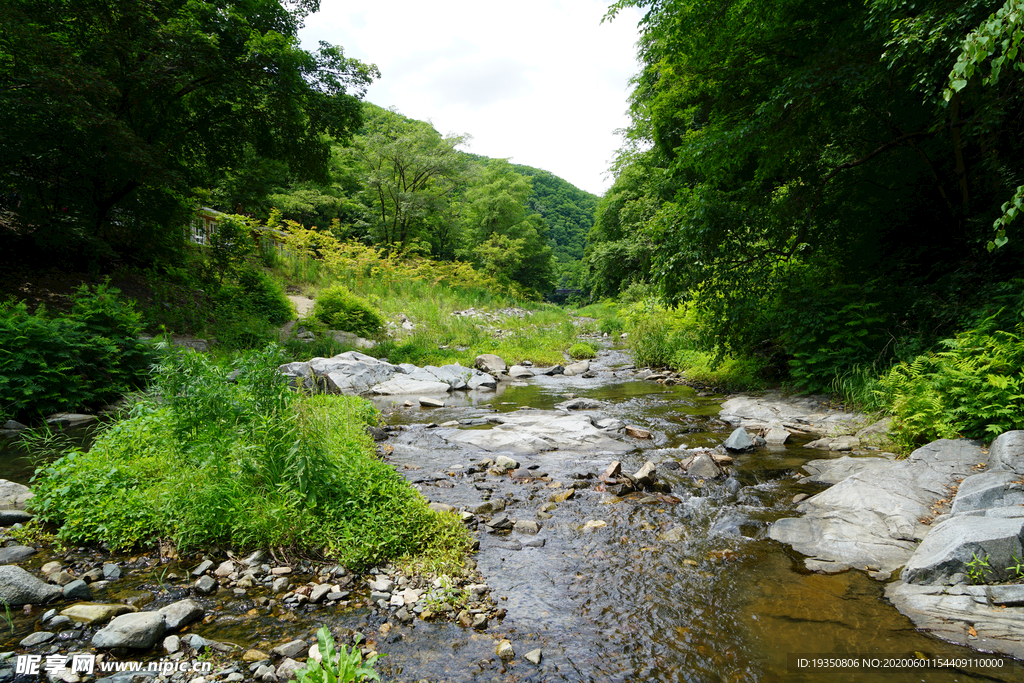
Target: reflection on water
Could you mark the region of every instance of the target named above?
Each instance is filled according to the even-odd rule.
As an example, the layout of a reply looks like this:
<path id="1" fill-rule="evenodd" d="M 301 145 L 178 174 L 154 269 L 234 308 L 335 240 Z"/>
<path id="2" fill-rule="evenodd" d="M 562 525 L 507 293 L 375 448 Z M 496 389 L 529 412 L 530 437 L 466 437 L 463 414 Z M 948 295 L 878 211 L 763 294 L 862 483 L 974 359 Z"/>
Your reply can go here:
<path id="1" fill-rule="evenodd" d="M 508 616 L 482 632 L 419 621 L 410 626 L 394 626 L 386 636 L 375 635 L 377 649 L 390 655 L 377 665 L 386 680 L 505 681 L 915 681 L 1024 680 L 1024 669 L 1018 662 L 980 672 L 900 670 L 822 673 L 789 671 L 788 654 L 972 656 L 977 653 L 924 636 L 882 598 L 882 585 L 855 571 L 829 577 L 807 572 L 796 553 L 766 538 L 767 525 L 794 512 L 793 494 L 818 490 L 795 484 L 792 474 L 807 460 L 822 454 L 796 446 L 738 456 L 733 481 L 692 481 L 662 467 L 659 475 L 672 486 L 675 499 L 636 494 L 622 499 L 584 487 L 541 522 L 544 547 L 514 551 L 499 547 L 500 538 L 482 533 L 477 563 Z M 596 379 L 536 377 L 524 385 L 505 385 L 500 393 L 465 395 L 441 409 L 407 408 L 393 398 L 378 400 L 390 422 L 408 427 L 392 439 L 391 462 L 431 500 L 472 508 L 488 496 L 504 498 L 510 518 L 535 519 L 537 509 L 580 475 L 600 473 L 613 457 L 609 454 L 550 452 L 517 457 L 525 465 L 535 465 L 563 488 L 487 475 L 483 491 L 470 476 L 446 474 L 490 455 L 445 443 L 426 424 L 469 419 L 522 408 L 551 409 L 569 394 L 607 401 L 599 413 L 650 429 L 655 436 L 622 459 L 624 471 L 636 471 L 648 458 L 658 464 L 680 457 L 679 448 L 719 445 L 731 429 L 716 420 L 720 398 L 698 397 L 693 390 L 603 375 Z M 297 613 L 297 621 L 251 609 L 253 604 L 239 601 L 217 607 L 219 619 L 196 630 L 202 635 L 264 650 L 287 639 L 310 638 L 321 623 L 375 634 L 383 616 L 367 611 Z M 509 637 L 518 656 L 505 664 L 495 656 L 495 638 Z M 523 659 L 524 653 L 540 647 L 545 657 L 539 668 Z M 606 525 L 589 531 L 583 525 L 595 519 Z"/>

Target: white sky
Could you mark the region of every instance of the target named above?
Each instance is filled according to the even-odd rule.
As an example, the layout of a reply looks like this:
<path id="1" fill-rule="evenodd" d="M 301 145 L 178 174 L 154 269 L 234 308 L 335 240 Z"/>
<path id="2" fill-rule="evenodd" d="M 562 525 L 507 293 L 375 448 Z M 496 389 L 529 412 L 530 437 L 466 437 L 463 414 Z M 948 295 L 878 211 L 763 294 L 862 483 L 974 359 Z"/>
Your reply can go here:
<path id="1" fill-rule="evenodd" d="M 635 49 L 639 11 L 624 11 L 612 22 L 600 23 L 611 0 L 525 0 L 501 4 L 484 0 L 436 0 L 432 2 L 405 0 L 379 0 L 369 4 L 322 0 L 320 12 L 309 17 L 300 35 L 304 49 L 314 49 L 320 39 L 343 47 L 346 55 L 378 66 L 382 77 L 369 88 L 366 100 L 383 107 L 394 107 L 410 118 L 431 121 L 439 132 L 472 135 L 467 151 L 547 170 L 592 193 L 601 195 L 613 181 L 606 171 L 621 140 L 613 131 L 628 125 L 628 79 L 636 72 Z"/>

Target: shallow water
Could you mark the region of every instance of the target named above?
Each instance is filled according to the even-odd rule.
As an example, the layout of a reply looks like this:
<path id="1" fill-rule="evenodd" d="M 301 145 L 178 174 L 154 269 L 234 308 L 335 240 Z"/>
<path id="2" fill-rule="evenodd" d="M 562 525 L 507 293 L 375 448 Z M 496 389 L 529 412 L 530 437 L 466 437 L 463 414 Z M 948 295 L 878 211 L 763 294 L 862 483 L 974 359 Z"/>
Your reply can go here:
<path id="1" fill-rule="evenodd" d="M 502 544 L 533 537 L 479 534 L 481 550 L 474 558 L 508 617 L 479 633 L 452 625 L 418 621 L 376 637 L 377 649 L 389 655 L 377 665 L 385 680 L 506 681 L 1024 681 L 1021 663 L 1003 659 L 1003 667 L 972 670 L 869 669 L 835 672 L 789 670 L 790 655 L 885 657 L 979 657 L 977 652 L 927 637 L 885 601 L 881 585 L 859 571 L 830 576 L 806 572 L 799 554 L 767 538 L 766 527 L 778 518 L 795 514 L 792 495 L 821 489 L 795 484 L 794 474 L 805 461 L 823 456 L 797 444 L 736 457 L 734 476 L 741 488 L 731 495 L 723 481 L 694 481 L 659 467 L 659 474 L 681 502 L 635 494 L 623 499 L 586 487 L 541 522 L 544 546 L 510 550 Z M 432 501 L 471 507 L 488 498 L 505 498 L 509 517 L 534 520 L 537 509 L 577 476 L 600 473 L 612 459 L 622 459 L 624 471 L 635 472 L 647 459 L 657 463 L 681 457 L 680 448 L 719 445 L 731 429 L 715 419 L 722 397 L 699 397 L 690 387 L 667 387 L 606 372 L 596 379 L 540 377 L 503 387 L 501 392 L 464 397 L 441 409 L 406 408 L 392 399 L 377 400 L 391 424 L 406 426 L 388 442 L 394 449 L 387 458 Z M 524 483 L 490 475 L 480 482 L 460 469 L 490 454 L 445 443 L 428 424 L 478 418 L 522 408 L 551 409 L 569 393 L 608 402 L 596 415 L 616 417 L 652 431 L 653 440 L 631 440 L 638 450 L 623 457 L 599 453 L 550 452 L 516 457 L 524 465 L 537 465 L 552 481 Z M 195 631 L 211 638 L 264 649 L 288 639 L 310 636 L 321 623 L 371 632 L 384 618 L 367 610 L 297 612 L 299 621 L 286 621 L 280 612 L 252 611 L 252 596 L 206 603 L 222 616 Z M 509 637 L 518 656 L 505 665 L 495 655 L 496 638 Z M 622 354 L 604 352 L 596 366 L 608 370 L 628 363 Z M 161 594 L 155 574 L 146 585 L 164 602 L 176 598 L 174 591 Z M 539 647 L 545 656 L 539 667 L 527 662 L 522 655 Z M 679 527 L 680 541 L 661 540 L 658 535 Z M 589 520 L 605 521 L 604 528 L 583 530 Z"/>

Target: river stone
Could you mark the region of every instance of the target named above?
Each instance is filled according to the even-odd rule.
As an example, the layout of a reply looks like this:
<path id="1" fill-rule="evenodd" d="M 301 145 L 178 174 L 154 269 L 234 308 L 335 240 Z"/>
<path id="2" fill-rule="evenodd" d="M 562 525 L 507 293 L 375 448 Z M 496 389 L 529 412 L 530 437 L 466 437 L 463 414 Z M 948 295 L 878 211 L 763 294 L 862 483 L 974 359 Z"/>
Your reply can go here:
<path id="1" fill-rule="evenodd" d="M 303 640 L 293 640 L 277 646 L 272 649 L 272 652 L 277 655 L 284 658 L 290 658 L 295 657 L 306 651 L 307 646 Z"/>
<path id="2" fill-rule="evenodd" d="M 538 648 L 529 652 L 524 656 L 526 660 L 538 666 L 541 663 L 543 656 L 542 650 Z"/>
<path id="3" fill-rule="evenodd" d="M 664 532 L 660 533 L 657 537 L 658 541 L 669 543 L 677 543 L 685 540 L 688 536 L 687 530 L 684 525 L 677 525 Z"/>
<path id="4" fill-rule="evenodd" d="M 657 481 L 657 473 L 656 466 L 650 461 L 646 461 L 639 471 L 635 473 L 634 477 L 637 481 L 638 485 L 642 487 L 647 487 Z"/>
<path id="5" fill-rule="evenodd" d="M 439 408 L 443 408 L 446 404 L 444 400 L 429 397 L 425 397 L 421 396 L 417 400 L 420 406 L 424 407 Z"/>
<path id="6" fill-rule="evenodd" d="M 0 526 L 7 527 L 17 524 L 24 524 L 32 520 L 34 516 L 22 510 L 0 510 Z"/>
<path id="7" fill-rule="evenodd" d="M 0 479 L 0 509 L 11 510 L 23 510 L 28 499 L 32 498 L 34 495 L 28 487 L 24 485 L 4 479 Z"/>
<path id="8" fill-rule="evenodd" d="M 803 469 L 811 475 L 801 479 L 799 483 L 835 484 L 854 474 L 866 472 L 873 469 L 884 470 L 891 468 L 895 461 L 891 459 L 882 457 L 859 457 L 843 456 L 839 458 L 821 459 L 809 461 L 803 465 Z"/>
<path id="9" fill-rule="evenodd" d="M 435 381 L 416 380 L 403 375 L 396 375 L 389 380 L 375 385 L 370 388 L 371 393 L 382 395 L 437 394 L 447 394 L 451 387 L 446 383 Z"/>
<path id="10" fill-rule="evenodd" d="M 515 522 L 513 529 L 517 532 L 527 534 L 537 534 L 540 530 L 540 526 L 536 521 L 528 520 L 520 520 Z"/>
<path id="11" fill-rule="evenodd" d="M 989 566 L 985 572 L 985 579 L 1003 581 L 1015 579 L 1005 568 L 1013 565 L 1013 556 L 1024 556 L 1024 518 L 1004 519 L 967 515 L 955 516 L 940 523 L 928 534 L 908 561 L 901 575 L 903 582 L 930 585 L 946 583 L 951 576 L 958 573 L 968 573 L 968 564 L 975 557 L 988 559 Z"/>
<path id="12" fill-rule="evenodd" d="M 194 600 L 190 599 L 183 599 L 165 606 L 158 611 L 163 617 L 168 630 L 176 630 L 189 624 L 203 617 L 205 611 L 202 605 Z"/>
<path id="13" fill-rule="evenodd" d="M 319 603 L 333 590 L 331 585 L 327 584 L 318 584 L 312 588 L 309 597 L 309 601 L 312 603 Z"/>
<path id="14" fill-rule="evenodd" d="M 76 580 L 64 586 L 62 592 L 63 599 L 69 600 L 76 599 L 87 600 L 91 598 L 91 592 L 89 587 L 83 579 L 77 579 Z"/>
<path id="15" fill-rule="evenodd" d="M 467 387 L 466 388 L 470 390 L 485 389 L 495 389 L 497 386 L 497 381 L 492 375 L 475 370 L 473 375 L 466 382 Z"/>
<path id="16" fill-rule="evenodd" d="M 114 648 L 121 647 L 137 649 L 147 649 L 153 646 L 164 632 L 165 624 L 163 616 L 157 612 L 128 613 L 116 617 L 104 628 L 94 634 L 91 641 L 93 647 L 100 648 Z"/>
<path id="17" fill-rule="evenodd" d="M 761 396 L 736 396 L 722 403 L 719 418 L 730 424 L 752 430 L 766 429 L 775 421 L 787 429 L 822 435 L 830 435 L 855 432 L 868 424 L 871 418 L 863 414 L 842 412 L 828 408 L 821 400 L 827 397 L 805 397 L 785 396 L 779 392 L 767 392 Z"/>
<path id="18" fill-rule="evenodd" d="M 723 445 L 728 450 L 736 452 L 741 452 L 750 450 L 754 448 L 754 444 L 749 435 L 741 426 L 733 431 Z"/>
<path id="19" fill-rule="evenodd" d="M 103 578 L 108 581 L 113 580 L 118 580 L 121 576 L 121 570 L 118 564 L 112 563 L 104 563 L 102 567 L 103 574 Z"/>
<path id="20" fill-rule="evenodd" d="M 167 636 L 163 641 L 162 646 L 165 652 L 169 654 L 173 654 L 181 650 L 181 640 L 179 636 L 175 635 Z"/>
<path id="21" fill-rule="evenodd" d="M 559 375 L 564 373 L 564 368 L 561 364 L 549 367 L 541 368 L 534 367 L 532 369 L 535 375 L 550 376 Z"/>
<path id="22" fill-rule="evenodd" d="M 802 502 L 798 509 L 805 513 L 804 517 L 780 519 L 769 528 L 771 539 L 792 545 L 795 550 L 820 561 L 840 563 L 855 567 L 874 566 L 880 571 L 892 572 L 906 564 L 919 542 L 931 529 L 918 520 L 931 517 L 931 505 L 948 495 L 948 487 L 961 478 L 976 472 L 977 465 L 987 463 L 988 459 L 978 443 L 965 440 L 939 440 L 917 449 L 906 459 L 881 467 L 874 464 L 844 479 L 825 491 Z"/>
<path id="23" fill-rule="evenodd" d="M 41 604 L 59 598 L 61 594 L 61 588 L 55 585 L 47 584 L 18 566 L 12 565 L 1 565 L 0 570 L 0 602 L 13 606 L 20 606 L 26 604 Z"/>
<path id="24" fill-rule="evenodd" d="M 965 478 L 960 484 L 950 511 L 953 516 L 972 511 L 1024 505 L 1024 486 L 1021 482 L 1022 477 L 1014 471 L 992 470 Z"/>
<path id="25" fill-rule="evenodd" d="M 685 471 L 688 476 L 700 479 L 713 479 L 723 475 L 722 469 L 708 453 L 701 453 L 697 455 L 685 465 Z"/>
<path id="26" fill-rule="evenodd" d="M 8 564 L 20 562 L 30 557 L 36 553 L 35 549 L 27 546 L 19 546 L 17 545 L 0 548 L 0 564 Z"/>
<path id="27" fill-rule="evenodd" d="M 195 577 L 199 577 L 213 567 L 213 561 L 209 560 L 204 560 L 202 563 L 192 570 L 191 575 Z"/>
<path id="28" fill-rule="evenodd" d="M 514 379 L 533 377 L 535 374 L 532 370 L 520 365 L 513 365 L 507 372 L 508 376 Z"/>
<path id="29" fill-rule="evenodd" d="M 122 604 L 96 604 L 80 603 L 67 608 L 61 611 L 61 615 L 68 617 L 74 621 L 88 625 L 103 623 L 117 616 L 129 613 L 134 610 L 129 606 Z"/>
<path id="30" fill-rule="evenodd" d="M 53 632 L 39 631 L 31 634 L 19 642 L 20 646 L 25 647 L 32 647 L 49 642 L 56 636 Z"/>
<path id="31" fill-rule="evenodd" d="M 765 434 L 764 439 L 768 445 L 782 445 L 790 438 L 791 433 L 780 426 L 770 428 Z"/>
<path id="32" fill-rule="evenodd" d="M 1024 642 L 1021 638 L 1021 618 L 1018 609 L 989 605 L 984 591 L 995 587 L 979 586 L 948 587 L 938 586 L 925 586 L 896 582 L 886 585 L 885 596 L 900 612 L 911 619 L 917 628 L 937 638 L 985 651 L 1005 654 L 1018 659 L 1024 659 Z"/>
<path id="33" fill-rule="evenodd" d="M 474 361 L 474 367 L 486 373 L 505 373 L 508 367 L 505 361 L 499 356 L 492 354 L 481 354 L 476 357 Z"/>
<path id="34" fill-rule="evenodd" d="M 522 414 L 503 415 L 501 423 L 488 430 L 439 429 L 435 433 L 446 441 L 492 452 L 508 452 L 514 454 L 527 454 L 555 450 L 582 451 L 604 451 L 618 453 L 632 451 L 636 447 L 611 437 L 608 433 L 595 427 L 591 418 L 583 413 L 569 414 L 559 411 L 529 411 Z"/>
<path id="35" fill-rule="evenodd" d="M 496 645 L 496 653 L 499 658 L 505 661 L 513 659 L 515 655 L 514 650 L 509 640 L 503 639 Z"/>
<path id="36" fill-rule="evenodd" d="M 72 413 L 55 413 L 45 418 L 46 424 L 52 428 L 71 429 L 85 426 L 97 421 L 98 417 L 95 415 Z"/>
<path id="37" fill-rule="evenodd" d="M 243 661 L 251 663 L 265 661 L 270 659 L 270 655 L 256 649 L 248 649 L 242 656 Z"/>
<path id="38" fill-rule="evenodd" d="M 205 595 L 212 593 L 217 588 L 217 581 L 208 575 L 204 575 L 197 580 L 194 585 L 196 592 L 200 594 Z"/>
<path id="39" fill-rule="evenodd" d="M 590 367 L 589 361 L 585 360 L 570 364 L 564 367 L 563 372 L 564 376 L 570 376 L 581 375 L 589 371 Z"/>
<path id="40" fill-rule="evenodd" d="M 1014 430 L 1002 434 L 994 440 L 990 446 L 990 464 L 993 469 L 1003 469 L 1012 471 L 1024 476 L 1024 430 Z"/>
<path id="41" fill-rule="evenodd" d="M 860 448 L 860 439 L 854 436 L 844 435 L 832 439 L 828 447 L 830 451 L 843 452 L 848 452 Z"/>
<path id="42" fill-rule="evenodd" d="M 290 680 L 296 678 L 296 671 L 304 668 L 305 664 L 301 663 L 290 657 L 283 660 L 277 667 L 276 672 L 278 679 L 283 680 Z"/>
<path id="43" fill-rule="evenodd" d="M 519 467 L 519 463 L 514 459 L 504 455 L 498 455 L 495 459 L 495 468 L 507 471 L 516 469 Z"/>

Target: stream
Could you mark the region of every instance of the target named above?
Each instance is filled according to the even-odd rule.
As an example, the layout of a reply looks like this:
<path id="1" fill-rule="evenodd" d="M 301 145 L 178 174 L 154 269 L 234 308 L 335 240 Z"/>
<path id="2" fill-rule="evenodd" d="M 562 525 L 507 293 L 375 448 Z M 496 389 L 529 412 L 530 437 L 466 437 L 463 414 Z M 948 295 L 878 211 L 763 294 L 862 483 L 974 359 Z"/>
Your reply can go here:
<path id="1" fill-rule="evenodd" d="M 431 501 L 471 509 L 488 500 L 504 499 L 508 517 L 541 522 L 539 535 L 478 533 L 481 548 L 473 557 L 506 617 L 477 632 L 452 623 L 417 621 L 380 631 L 386 615 L 377 610 L 322 608 L 292 614 L 254 609 L 254 595 L 199 598 L 216 617 L 191 628 L 204 637 L 262 649 L 293 638 L 309 638 L 321 624 L 375 633 L 377 650 L 388 654 L 376 666 L 385 681 L 818 681 L 1024 681 L 1024 666 L 1006 658 L 998 669 L 867 669 L 824 673 L 790 669 L 793 657 L 928 657 L 977 658 L 980 654 L 921 634 L 881 596 L 884 585 L 855 570 L 831 576 L 807 572 L 800 555 L 766 537 L 768 525 L 794 513 L 793 495 L 823 490 L 796 482 L 794 475 L 805 461 L 826 456 L 795 441 L 780 447 L 736 455 L 730 480 L 694 480 L 661 464 L 682 458 L 681 449 L 718 446 L 733 428 L 716 419 L 723 396 L 701 396 L 688 386 L 668 386 L 632 378 L 628 356 L 612 349 L 591 363 L 597 378 L 542 376 L 500 385 L 498 392 L 455 395 L 445 408 L 408 407 L 391 398 L 374 399 L 389 424 L 399 426 L 388 441 L 387 460 Z M 622 438 L 639 448 L 626 454 L 556 451 L 514 456 L 522 464 L 548 476 L 523 482 L 470 467 L 491 454 L 445 441 L 436 425 L 459 421 L 462 429 L 487 429 L 486 417 L 525 409 L 550 410 L 570 395 L 606 402 L 593 416 L 612 417 L 651 431 L 652 439 Z M 671 486 L 672 496 L 633 494 L 622 498 L 596 490 L 596 477 L 614 460 L 621 460 L 623 472 L 637 472 L 647 459 L 658 465 L 658 478 Z M 156 606 L 190 595 L 186 582 L 168 586 L 160 579 L 169 566 L 156 566 L 114 583 L 95 599 L 114 602 L 141 592 L 153 594 Z M 3 633 L 0 649 L 10 650 L 35 627 L 36 615 L 14 615 L 13 634 Z M 0 454 L 0 477 L 26 483 L 31 471 L 10 451 Z M 538 519 L 537 511 L 572 484 L 576 495 L 556 505 L 549 519 Z M 511 642 L 517 656 L 508 663 L 495 656 L 495 644 L 504 637 Z M 42 552 L 21 566 L 35 570 L 49 558 Z M 169 568 L 186 576 L 194 563 L 191 558 Z M 538 666 L 522 656 L 538 647 L 544 655 Z M 124 565 L 143 564 L 137 556 L 116 556 Z M 542 547 L 523 545 L 543 539 Z"/>

